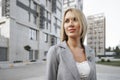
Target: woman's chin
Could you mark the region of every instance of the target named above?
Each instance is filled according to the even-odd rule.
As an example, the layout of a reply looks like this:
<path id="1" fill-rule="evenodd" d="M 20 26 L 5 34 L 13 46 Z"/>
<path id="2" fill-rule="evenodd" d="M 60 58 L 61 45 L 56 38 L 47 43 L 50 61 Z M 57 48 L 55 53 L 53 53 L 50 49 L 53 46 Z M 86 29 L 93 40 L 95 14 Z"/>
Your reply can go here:
<path id="1" fill-rule="evenodd" d="M 69 34 L 71 35 L 67 35 L 72 38 L 74 38 L 78 36 L 74 34 Z"/>

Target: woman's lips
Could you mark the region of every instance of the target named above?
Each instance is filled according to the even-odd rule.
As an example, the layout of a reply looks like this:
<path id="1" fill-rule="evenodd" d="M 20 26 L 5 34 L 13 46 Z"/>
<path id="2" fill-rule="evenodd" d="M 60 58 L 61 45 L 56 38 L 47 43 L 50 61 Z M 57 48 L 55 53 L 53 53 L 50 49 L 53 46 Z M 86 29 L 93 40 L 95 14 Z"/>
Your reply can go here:
<path id="1" fill-rule="evenodd" d="M 73 32 L 77 29 L 68 29 L 69 32 Z"/>

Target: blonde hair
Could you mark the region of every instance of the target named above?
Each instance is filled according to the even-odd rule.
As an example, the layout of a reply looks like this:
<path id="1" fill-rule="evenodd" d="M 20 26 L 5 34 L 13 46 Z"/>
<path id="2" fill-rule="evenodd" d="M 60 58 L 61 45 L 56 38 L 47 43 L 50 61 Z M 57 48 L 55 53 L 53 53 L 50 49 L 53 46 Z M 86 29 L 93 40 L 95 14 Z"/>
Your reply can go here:
<path id="1" fill-rule="evenodd" d="M 84 15 L 80 10 L 74 8 L 70 8 L 68 9 L 64 12 L 62 24 L 61 29 L 61 34 L 60 38 L 61 36 L 61 41 L 65 41 L 63 40 L 67 41 L 68 39 L 68 37 L 65 32 L 64 25 L 66 13 L 70 11 L 74 14 L 75 14 L 78 19 L 79 23 L 81 28 L 80 27 L 81 32 L 80 39 L 81 44 L 83 45 L 85 37 L 87 30 L 87 23 L 86 19 Z"/>

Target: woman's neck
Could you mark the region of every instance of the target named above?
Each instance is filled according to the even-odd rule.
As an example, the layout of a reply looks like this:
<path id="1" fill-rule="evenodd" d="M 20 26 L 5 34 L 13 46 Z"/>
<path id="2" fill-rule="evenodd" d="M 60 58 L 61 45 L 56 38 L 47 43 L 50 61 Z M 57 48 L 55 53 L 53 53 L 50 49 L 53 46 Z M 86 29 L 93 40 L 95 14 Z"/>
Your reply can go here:
<path id="1" fill-rule="evenodd" d="M 69 47 L 75 48 L 79 48 L 77 47 L 81 48 L 82 46 L 81 47 L 80 39 L 68 39 L 67 43 Z"/>

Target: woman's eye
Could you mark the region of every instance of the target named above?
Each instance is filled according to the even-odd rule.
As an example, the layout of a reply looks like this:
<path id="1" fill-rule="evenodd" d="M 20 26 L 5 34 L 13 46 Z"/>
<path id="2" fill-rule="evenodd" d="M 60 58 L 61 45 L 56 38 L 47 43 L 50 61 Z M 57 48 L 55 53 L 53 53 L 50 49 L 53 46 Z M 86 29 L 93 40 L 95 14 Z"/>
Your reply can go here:
<path id="1" fill-rule="evenodd" d="M 69 21 L 69 19 L 67 19 L 66 18 L 65 23 L 68 23 Z"/>
<path id="2" fill-rule="evenodd" d="M 77 21 L 77 17 L 76 19 L 74 16 L 73 21 Z"/>

